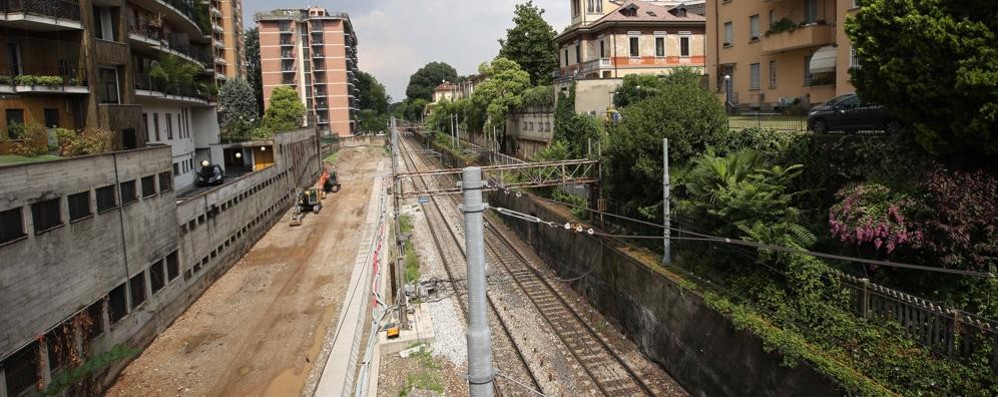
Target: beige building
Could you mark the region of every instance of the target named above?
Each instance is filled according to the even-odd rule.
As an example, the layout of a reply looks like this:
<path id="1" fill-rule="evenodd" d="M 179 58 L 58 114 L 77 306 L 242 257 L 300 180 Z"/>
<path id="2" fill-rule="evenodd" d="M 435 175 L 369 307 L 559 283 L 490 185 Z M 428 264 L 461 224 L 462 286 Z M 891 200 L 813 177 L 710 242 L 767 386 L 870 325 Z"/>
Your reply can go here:
<path id="1" fill-rule="evenodd" d="M 710 86 L 726 101 L 737 108 L 769 111 L 788 103 L 799 102 L 807 106 L 822 103 L 837 96 L 854 90 L 847 71 L 858 64 L 851 45 L 845 34 L 844 21 L 858 9 L 854 0 L 707 0 L 706 7 L 708 39 L 707 50 Z"/>
<path id="2" fill-rule="evenodd" d="M 444 100 L 450 101 L 454 101 L 461 98 L 461 94 L 460 87 L 453 83 L 445 81 L 435 88 L 433 94 L 433 103 L 437 103 Z"/>
<path id="3" fill-rule="evenodd" d="M 255 18 L 259 26 L 261 67 L 265 108 L 268 104 L 273 88 L 284 85 L 295 87 L 307 109 L 307 124 L 313 120 L 325 135 L 349 136 L 355 132 L 357 127 L 357 39 L 349 16 L 345 13 L 331 13 L 322 8 L 313 7 L 306 9 L 282 9 L 256 14 Z"/>
<path id="4" fill-rule="evenodd" d="M 245 58 L 243 44 L 242 0 L 209 0 L 212 29 L 211 35 L 214 57 L 214 66 L 217 78 L 222 79 L 237 77 L 245 79 Z"/>
<path id="5" fill-rule="evenodd" d="M 702 15 L 704 2 L 650 1 L 571 0 L 572 24 L 555 38 L 559 48 L 559 69 L 554 72 L 555 81 L 562 91 L 572 82 L 577 82 L 576 111 L 597 114 L 603 113 L 612 103 L 614 93 L 626 75 L 639 74 L 665 75 L 678 67 L 690 67 L 702 70 L 706 64 L 705 41 L 706 18 Z"/>

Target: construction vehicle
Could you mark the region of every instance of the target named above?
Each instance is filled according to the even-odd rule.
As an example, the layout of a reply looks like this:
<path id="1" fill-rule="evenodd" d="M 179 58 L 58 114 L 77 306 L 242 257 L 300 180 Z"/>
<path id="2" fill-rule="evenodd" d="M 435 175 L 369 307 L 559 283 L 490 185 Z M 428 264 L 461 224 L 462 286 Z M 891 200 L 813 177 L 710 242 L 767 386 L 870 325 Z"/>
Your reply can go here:
<path id="1" fill-rule="evenodd" d="M 322 207 L 322 200 L 327 192 L 334 192 L 339 191 L 341 187 L 336 178 L 336 173 L 334 169 L 332 172 L 324 170 L 318 181 L 314 186 L 307 189 L 298 191 L 295 210 L 291 218 L 290 226 L 300 226 L 305 215 L 309 212 L 318 214 Z"/>
<path id="2" fill-rule="evenodd" d="M 321 186 L 323 187 L 324 192 L 337 192 L 340 190 L 341 186 L 337 178 L 336 170 L 332 169 L 331 171 L 329 170 L 324 171 L 323 175 L 320 179 Z"/>

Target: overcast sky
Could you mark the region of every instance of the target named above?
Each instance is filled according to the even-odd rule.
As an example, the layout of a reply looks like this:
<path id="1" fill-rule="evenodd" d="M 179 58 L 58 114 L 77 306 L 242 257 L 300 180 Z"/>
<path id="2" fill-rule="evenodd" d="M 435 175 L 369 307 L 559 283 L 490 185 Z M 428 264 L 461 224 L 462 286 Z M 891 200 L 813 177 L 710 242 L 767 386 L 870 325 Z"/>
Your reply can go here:
<path id="1" fill-rule="evenodd" d="M 303 8 L 312 3 L 334 12 L 346 12 L 350 14 L 359 42 L 359 69 L 372 74 L 386 86 L 394 102 L 403 99 L 409 76 L 419 68 L 432 61 L 443 61 L 454 67 L 461 76 L 475 73 L 479 64 L 495 57 L 499 51 L 498 39 L 505 37 L 505 30 L 512 26 L 513 6 L 526 0 L 329 0 L 322 2 L 293 0 L 243 0 L 245 29 L 254 27 L 253 13 L 279 8 Z M 569 24 L 569 0 L 534 0 L 534 4 L 546 10 L 544 18 L 559 32 Z"/>

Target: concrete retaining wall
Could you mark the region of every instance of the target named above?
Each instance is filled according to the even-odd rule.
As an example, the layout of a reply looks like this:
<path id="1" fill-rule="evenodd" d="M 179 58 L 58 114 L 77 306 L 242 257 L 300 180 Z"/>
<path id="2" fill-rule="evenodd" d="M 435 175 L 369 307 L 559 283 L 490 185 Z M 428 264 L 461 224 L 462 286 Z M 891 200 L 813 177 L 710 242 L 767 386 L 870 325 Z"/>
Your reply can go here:
<path id="1" fill-rule="evenodd" d="M 0 302 L 4 302 L 0 317 L 0 383 L 7 376 L 4 367 L 13 367 L 12 354 L 35 348 L 39 360 L 46 361 L 49 342 L 39 338 L 55 327 L 65 324 L 80 310 L 86 310 L 101 332 L 78 344 L 89 343 L 90 351 L 97 354 L 123 342 L 131 347 L 145 347 L 187 309 L 196 298 L 245 254 L 293 203 L 296 189 L 314 184 L 322 170 L 316 131 L 308 129 L 276 135 L 268 147 L 275 152 L 275 165 L 178 202 L 174 191 L 160 184 L 159 174 L 173 181 L 170 147 L 163 146 L 96 156 L 0 168 L 0 212 L 19 207 L 25 221 L 26 236 L 0 245 Z M 139 198 L 135 203 L 97 213 L 93 190 L 129 180 L 136 180 Z M 57 197 L 64 226 L 36 234 L 31 221 L 31 204 Z M 89 190 L 93 216 L 68 223 L 68 195 Z M 109 313 L 115 288 L 123 288 L 127 313 L 112 323 Z M 97 378 L 100 385 L 108 385 L 128 362 L 117 363 Z M 157 194 L 142 198 L 141 177 L 156 176 Z M 49 367 L 42 361 L 38 375 L 43 385 L 51 379 Z M 131 279 L 142 280 L 134 285 L 142 289 L 143 303 L 134 302 Z M 160 272 L 166 275 L 162 288 L 152 288 L 152 280 Z M 169 263 L 177 263 L 175 275 L 169 274 Z M 0 395 L 17 393 L 0 387 Z M 35 372 L 20 372 L 19 376 L 36 376 Z"/>
<path id="2" fill-rule="evenodd" d="M 543 260 L 563 278 L 582 277 L 570 284 L 630 339 L 634 341 L 643 353 L 664 368 L 692 394 L 700 396 L 835 396 L 843 394 L 832 380 L 801 363 L 792 368 L 782 366 L 783 357 L 776 353 L 766 353 L 759 338 L 747 332 L 735 330 L 728 319 L 708 307 L 699 295 L 680 288 L 677 279 L 671 279 L 607 244 L 601 238 L 519 221 L 506 221 L 508 225 L 533 246 Z M 489 205 L 506 207 L 558 223 L 565 223 L 567 218 L 530 199 L 494 193 L 489 196 Z"/>

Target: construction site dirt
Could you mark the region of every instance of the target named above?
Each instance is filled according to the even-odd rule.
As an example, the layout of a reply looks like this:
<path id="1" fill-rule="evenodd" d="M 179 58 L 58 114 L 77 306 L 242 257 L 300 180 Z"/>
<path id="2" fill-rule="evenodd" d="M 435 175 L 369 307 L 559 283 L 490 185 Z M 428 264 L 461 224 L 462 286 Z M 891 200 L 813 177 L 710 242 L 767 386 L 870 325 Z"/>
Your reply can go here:
<path id="1" fill-rule="evenodd" d="M 306 215 L 301 226 L 289 227 L 290 211 L 237 263 L 204 292 L 202 296 L 123 371 L 106 395 L 113 396 L 295 396 L 311 388 L 309 374 L 317 364 L 329 327 L 335 327 L 360 241 L 373 181 L 380 163 L 389 161 L 383 147 L 363 147 L 343 148 L 334 158 L 342 190 L 326 196 L 321 213 Z"/>

